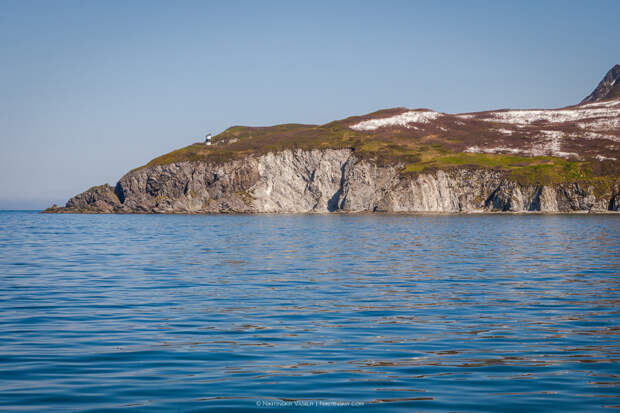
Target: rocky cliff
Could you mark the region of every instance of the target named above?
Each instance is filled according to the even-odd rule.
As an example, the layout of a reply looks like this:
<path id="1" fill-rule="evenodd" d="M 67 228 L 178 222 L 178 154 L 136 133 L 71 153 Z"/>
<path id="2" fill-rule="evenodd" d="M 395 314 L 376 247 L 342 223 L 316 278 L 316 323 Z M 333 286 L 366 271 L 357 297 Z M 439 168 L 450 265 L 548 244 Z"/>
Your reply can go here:
<path id="1" fill-rule="evenodd" d="M 438 212 L 456 213 L 461 212 L 593 212 L 618 211 L 620 204 L 620 180 L 604 188 L 577 182 L 544 185 L 521 183 L 505 171 L 472 167 L 433 170 L 417 174 L 403 174 L 401 165 L 382 166 L 357 157 L 352 150 L 341 149 L 309 150 L 290 150 L 221 163 L 195 162 L 182 162 L 139 169 L 124 176 L 114 188 L 108 185 L 93 188 L 69 200 L 66 207 L 54 212 L 147 213 L 306 213 L 347 212 L 386 212 L 405 213 Z"/>

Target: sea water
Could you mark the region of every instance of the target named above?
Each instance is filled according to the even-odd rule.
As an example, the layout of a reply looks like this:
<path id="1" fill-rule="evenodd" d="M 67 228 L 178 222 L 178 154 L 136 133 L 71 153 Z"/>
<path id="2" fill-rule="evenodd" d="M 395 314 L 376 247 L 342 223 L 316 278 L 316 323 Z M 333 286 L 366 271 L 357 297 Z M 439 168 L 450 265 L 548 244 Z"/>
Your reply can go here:
<path id="1" fill-rule="evenodd" d="M 50 215 L 33 212 L 0 212 L 0 410 L 71 411 L 104 411 L 115 409 L 142 411 L 438 411 L 482 412 L 501 411 L 603 411 L 620 406 L 620 216 L 560 215 L 430 215 L 408 216 L 372 215 L 173 215 Z"/>

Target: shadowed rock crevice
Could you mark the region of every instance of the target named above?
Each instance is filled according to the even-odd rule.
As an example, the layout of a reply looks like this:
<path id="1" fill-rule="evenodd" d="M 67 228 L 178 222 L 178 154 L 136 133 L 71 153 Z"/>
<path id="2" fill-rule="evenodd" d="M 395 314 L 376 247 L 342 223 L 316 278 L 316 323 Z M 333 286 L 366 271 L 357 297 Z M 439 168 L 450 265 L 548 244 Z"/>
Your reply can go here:
<path id="1" fill-rule="evenodd" d="M 343 195 L 344 191 L 345 177 L 347 167 L 351 159 L 351 156 L 342 165 L 340 169 L 340 178 L 338 190 L 334 194 L 329 200 L 327 205 L 327 209 L 329 212 L 333 212 L 341 208 L 341 204 L 340 199 Z"/>
<path id="2" fill-rule="evenodd" d="M 501 185 L 492 192 L 486 200 L 484 205 L 486 210 L 495 211 L 500 211 L 505 212 L 511 210 L 512 204 L 512 200 L 511 195 L 508 190 L 504 185 Z"/>
<path id="3" fill-rule="evenodd" d="M 540 199 L 542 194 L 543 188 L 542 186 L 538 186 L 535 191 L 532 199 L 528 208 L 528 211 L 540 211 L 541 209 L 541 199 Z"/>
<path id="4" fill-rule="evenodd" d="M 616 187 L 609 201 L 608 210 L 611 211 L 619 211 L 620 207 L 620 187 Z"/>
<path id="5" fill-rule="evenodd" d="M 118 199 L 121 204 L 123 204 L 125 200 L 125 195 L 122 186 L 120 182 L 118 182 L 115 186 L 114 188 L 114 192 Z"/>

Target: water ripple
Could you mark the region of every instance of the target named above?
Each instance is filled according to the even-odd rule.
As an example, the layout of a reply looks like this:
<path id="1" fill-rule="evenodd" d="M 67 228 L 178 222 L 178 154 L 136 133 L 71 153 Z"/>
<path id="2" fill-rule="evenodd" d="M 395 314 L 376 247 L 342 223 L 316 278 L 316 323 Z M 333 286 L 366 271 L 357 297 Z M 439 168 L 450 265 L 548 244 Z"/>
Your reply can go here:
<path id="1" fill-rule="evenodd" d="M 322 411 L 342 411 L 343 405 L 354 411 L 601 411 L 620 406 L 620 284 L 620 218 L 613 216 L 155 216 L 42 215 L 24 212 L 0 212 L 0 409 L 101 411 L 110 409 L 157 410 L 301 410 L 320 406 Z"/>

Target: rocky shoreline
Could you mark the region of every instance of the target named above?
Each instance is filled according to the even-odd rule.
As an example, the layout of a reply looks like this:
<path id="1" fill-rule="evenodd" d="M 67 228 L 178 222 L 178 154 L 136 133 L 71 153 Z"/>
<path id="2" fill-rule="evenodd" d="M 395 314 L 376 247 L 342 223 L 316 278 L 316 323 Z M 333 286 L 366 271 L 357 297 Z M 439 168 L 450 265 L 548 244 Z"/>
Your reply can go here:
<path id="1" fill-rule="evenodd" d="M 353 151 L 344 149 L 304 150 L 298 149 L 222 162 L 180 162 L 137 169 L 123 176 L 115 186 L 105 185 L 94 187 L 70 199 L 64 207 L 53 207 L 44 211 L 50 213 L 160 213 L 177 214 L 244 213 L 495 213 L 617 213 L 620 206 L 620 180 L 603 189 L 580 181 L 544 185 L 521 183 L 502 170 L 468 167 L 432 170 L 416 174 L 403 174 L 403 165 L 382 165 L 357 157 Z"/>

